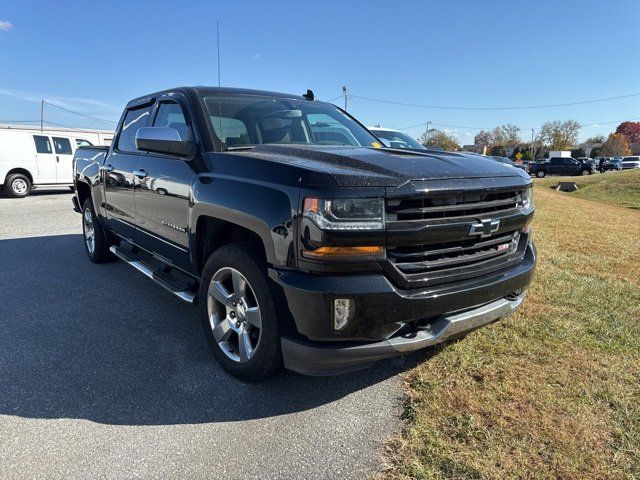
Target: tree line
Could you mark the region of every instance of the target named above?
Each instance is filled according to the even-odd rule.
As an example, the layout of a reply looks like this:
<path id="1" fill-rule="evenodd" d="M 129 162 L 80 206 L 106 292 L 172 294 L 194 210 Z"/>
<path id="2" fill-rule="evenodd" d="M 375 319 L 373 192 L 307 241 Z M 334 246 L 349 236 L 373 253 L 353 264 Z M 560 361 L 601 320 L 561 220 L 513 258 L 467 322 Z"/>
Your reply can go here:
<path id="1" fill-rule="evenodd" d="M 582 127 L 578 122 L 573 120 L 561 121 L 548 121 L 540 128 L 532 144 L 528 142 L 523 142 L 520 135 L 521 130 L 517 125 L 511 124 L 500 125 L 491 130 L 480 130 L 474 139 L 474 145 L 487 154 L 505 156 L 505 145 L 515 145 L 513 154 L 522 153 L 524 159 L 533 160 L 538 152 L 553 150 L 567 150 L 572 149 L 572 157 L 586 157 L 584 147 L 578 147 L 578 137 Z M 615 131 L 607 137 L 600 135 L 588 138 L 582 145 L 593 146 L 590 154 L 592 158 L 603 156 L 631 155 L 631 143 L 640 143 L 640 122 L 627 121 L 620 124 Z M 451 151 L 460 149 L 461 147 L 454 136 L 437 129 L 429 129 L 422 134 L 419 140 L 426 147 L 436 147 Z"/>

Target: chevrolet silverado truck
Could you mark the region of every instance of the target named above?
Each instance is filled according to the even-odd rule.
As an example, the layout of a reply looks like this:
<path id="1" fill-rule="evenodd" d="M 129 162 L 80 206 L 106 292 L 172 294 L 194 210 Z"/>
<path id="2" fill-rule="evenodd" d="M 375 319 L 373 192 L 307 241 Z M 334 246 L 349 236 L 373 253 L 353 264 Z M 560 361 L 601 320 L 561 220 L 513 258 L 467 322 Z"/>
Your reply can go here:
<path id="1" fill-rule="evenodd" d="M 543 178 L 547 175 L 568 175 L 572 176 L 583 175 L 591 175 L 597 171 L 595 165 L 589 162 L 581 162 L 575 159 L 568 157 L 554 157 L 545 162 L 536 162 L 528 164 L 528 169 L 531 176 L 535 175 L 539 178 Z"/>
<path id="2" fill-rule="evenodd" d="M 524 172 L 482 157 L 384 148 L 379 139 L 341 108 L 316 100 L 311 90 L 302 96 L 229 88 L 188 87 L 168 90 L 131 100 L 124 109 L 112 146 L 79 148 L 74 158 L 74 209 L 82 215 L 84 249 L 92 262 L 99 263 L 119 258 L 181 300 L 198 306 L 204 333 L 216 359 L 229 373 L 245 381 L 261 381 L 284 367 L 304 374 L 327 375 L 363 368 L 381 359 L 402 355 L 454 338 L 513 313 L 521 304 L 534 271 L 536 257 L 530 226 L 534 211 L 530 178 Z"/>

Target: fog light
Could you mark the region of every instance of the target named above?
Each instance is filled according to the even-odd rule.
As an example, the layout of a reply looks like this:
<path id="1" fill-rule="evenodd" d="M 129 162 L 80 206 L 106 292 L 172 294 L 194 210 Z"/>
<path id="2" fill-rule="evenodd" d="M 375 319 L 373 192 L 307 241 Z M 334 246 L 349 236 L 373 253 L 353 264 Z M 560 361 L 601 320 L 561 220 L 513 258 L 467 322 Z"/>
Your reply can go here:
<path id="1" fill-rule="evenodd" d="M 351 299 L 334 299 L 333 326 L 334 330 L 342 330 L 346 326 L 348 322 L 351 319 L 353 312 Z"/>

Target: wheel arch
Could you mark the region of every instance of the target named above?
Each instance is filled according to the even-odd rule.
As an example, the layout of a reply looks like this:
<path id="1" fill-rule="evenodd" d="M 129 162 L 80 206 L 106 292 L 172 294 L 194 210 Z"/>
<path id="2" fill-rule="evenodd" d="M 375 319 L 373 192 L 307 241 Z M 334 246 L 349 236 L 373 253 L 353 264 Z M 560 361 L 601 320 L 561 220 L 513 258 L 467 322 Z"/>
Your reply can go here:
<path id="1" fill-rule="evenodd" d="M 8 171 L 3 179 L 2 178 L 3 182 L 6 182 L 6 178 L 10 175 L 15 174 L 20 174 L 24 175 L 28 178 L 32 185 L 34 184 L 34 178 L 32 174 L 28 169 L 21 167 L 17 167 Z"/>
<path id="2" fill-rule="evenodd" d="M 198 273 L 201 273 L 208 258 L 211 254 L 223 246 L 238 243 L 250 243 L 254 245 L 257 254 L 269 264 L 273 264 L 273 255 L 261 236 L 251 227 L 209 215 L 203 214 L 198 217 L 195 225 L 194 246 L 195 260 Z"/>

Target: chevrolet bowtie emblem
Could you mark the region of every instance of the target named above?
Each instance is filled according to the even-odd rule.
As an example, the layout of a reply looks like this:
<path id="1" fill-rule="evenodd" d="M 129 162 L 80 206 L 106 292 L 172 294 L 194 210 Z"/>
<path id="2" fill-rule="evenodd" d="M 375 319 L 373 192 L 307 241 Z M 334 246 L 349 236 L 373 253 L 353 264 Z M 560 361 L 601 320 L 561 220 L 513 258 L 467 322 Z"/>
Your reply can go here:
<path id="1" fill-rule="evenodd" d="M 498 230 L 500 225 L 500 220 L 485 219 L 481 219 L 478 223 L 470 225 L 469 235 L 472 236 L 478 235 L 482 238 L 487 237 Z"/>

